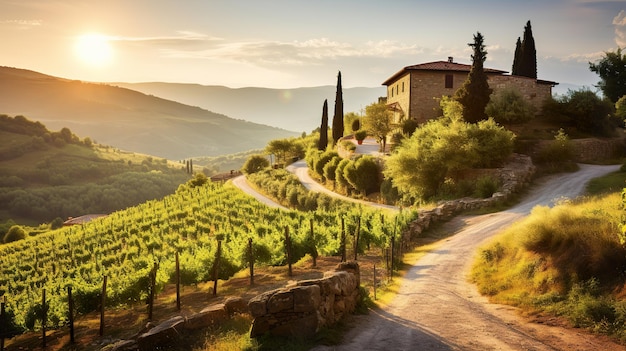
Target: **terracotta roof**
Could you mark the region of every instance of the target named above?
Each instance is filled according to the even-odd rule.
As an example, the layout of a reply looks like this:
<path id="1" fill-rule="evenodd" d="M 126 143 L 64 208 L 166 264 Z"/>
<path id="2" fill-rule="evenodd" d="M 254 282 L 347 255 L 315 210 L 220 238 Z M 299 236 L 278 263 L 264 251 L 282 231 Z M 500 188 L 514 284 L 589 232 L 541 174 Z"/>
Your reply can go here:
<path id="1" fill-rule="evenodd" d="M 88 214 L 90 215 L 85 215 L 77 217 L 73 217 L 67 218 L 69 219 L 62 224 L 65 226 L 83 224 L 98 218 L 108 216 L 105 214 Z"/>
<path id="2" fill-rule="evenodd" d="M 404 68 L 382 83 L 382 85 L 388 85 L 394 81 L 402 75 L 409 71 L 416 70 L 438 71 L 449 72 L 469 72 L 471 68 L 471 65 L 458 63 L 447 61 L 437 61 L 433 62 L 424 63 L 405 67 Z M 496 74 L 500 74 L 509 73 L 506 71 L 488 68 L 483 69 L 487 73 Z"/>

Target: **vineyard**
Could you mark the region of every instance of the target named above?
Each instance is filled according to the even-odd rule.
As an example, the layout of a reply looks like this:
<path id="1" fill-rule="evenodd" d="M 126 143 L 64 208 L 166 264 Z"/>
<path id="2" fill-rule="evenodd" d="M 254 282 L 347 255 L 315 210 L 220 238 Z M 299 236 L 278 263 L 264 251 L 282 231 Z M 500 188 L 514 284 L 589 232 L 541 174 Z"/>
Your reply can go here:
<path id="1" fill-rule="evenodd" d="M 40 328 L 39 316 L 42 308 L 42 293 L 45 289 L 48 326 L 59 326 L 67 324 L 69 319 L 66 289 L 72 287 L 76 314 L 82 314 L 99 309 L 103 277 L 109 277 L 105 304 L 113 306 L 136 303 L 147 299 L 150 289 L 150 272 L 157 266 L 156 285 L 158 290 L 174 279 L 177 253 L 180 261 L 180 279 L 182 284 L 189 285 L 211 280 L 219 241 L 221 247 L 217 273 L 220 279 L 227 279 L 249 265 L 248 245 L 251 238 L 254 264 L 279 266 L 296 261 L 307 254 L 341 255 L 343 235 L 347 238 L 361 250 L 372 247 L 389 247 L 392 237 L 401 231 L 414 217 L 416 213 L 387 213 L 356 205 L 346 205 L 335 211 L 318 210 L 313 212 L 288 211 L 267 207 L 229 184 L 210 183 L 202 186 L 182 185 L 175 194 L 115 213 L 81 226 L 67 227 L 0 247 L 0 299 L 6 299 L 7 309 L 14 314 L 14 322 L 19 326 L 31 330 Z M 285 231 L 290 234 L 291 253 L 288 257 L 285 248 Z"/>

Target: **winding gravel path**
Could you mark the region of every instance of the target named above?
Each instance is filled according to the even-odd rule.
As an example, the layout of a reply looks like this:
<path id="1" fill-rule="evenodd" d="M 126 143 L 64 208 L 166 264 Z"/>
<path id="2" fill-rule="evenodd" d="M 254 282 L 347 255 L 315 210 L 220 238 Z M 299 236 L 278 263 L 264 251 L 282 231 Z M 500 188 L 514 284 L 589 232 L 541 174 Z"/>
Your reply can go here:
<path id="1" fill-rule="evenodd" d="M 343 345 L 329 347 L 323 346 L 315 347 L 315 351 L 330 350 L 358 351 L 367 350 L 537 350 L 625 350 L 625 348 L 609 341 L 603 337 L 592 335 L 581 330 L 533 323 L 520 317 L 512 307 L 491 304 L 478 293 L 474 285 L 468 283 L 466 278 L 475 252 L 480 245 L 506 227 L 528 214 L 535 205 L 551 206 L 562 197 L 573 198 L 581 194 L 588 180 L 618 169 L 619 166 L 599 166 L 581 165 L 581 171 L 548 179 L 532 188 L 528 196 L 518 205 L 506 211 L 478 216 L 460 216 L 448 223 L 449 228 L 461 228 L 437 248 L 419 260 L 402 280 L 400 289 L 396 297 L 384 308 L 358 318 L 357 325 L 346 334 Z"/>

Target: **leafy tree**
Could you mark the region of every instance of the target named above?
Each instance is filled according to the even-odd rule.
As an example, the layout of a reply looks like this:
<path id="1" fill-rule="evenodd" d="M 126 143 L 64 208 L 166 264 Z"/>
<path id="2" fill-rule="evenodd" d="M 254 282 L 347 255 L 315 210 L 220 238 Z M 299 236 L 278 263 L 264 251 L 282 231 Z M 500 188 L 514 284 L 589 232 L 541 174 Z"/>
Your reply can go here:
<path id="1" fill-rule="evenodd" d="M 53 229 L 58 229 L 62 227 L 64 222 L 62 218 L 58 217 L 57 217 L 52 221 L 50 223 L 50 229 L 55 230 Z"/>
<path id="2" fill-rule="evenodd" d="M 333 157 L 330 161 L 325 164 L 323 168 L 323 175 L 326 180 L 329 180 L 334 182 L 336 177 L 336 170 L 339 163 L 342 159 L 341 157 L 337 156 L 338 157 Z"/>
<path id="3" fill-rule="evenodd" d="M 580 131 L 599 136 L 610 136 L 613 132 L 615 125 L 611 120 L 610 116 L 613 111 L 613 104 L 605 100 L 600 99 L 595 93 L 589 90 L 579 90 L 571 92 L 565 101 L 565 111 L 573 125 Z"/>
<path id="4" fill-rule="evenodd" d="M 242 172 L 246 174 L 252 174 L 260 171 L 269 167 L 270 164 L 266 157 L 262 155 L 251 155 L 246 161 L 242 168 Z"/>
<path id="5" fill-rule="evenodd" d="M 512 68 L 512 75 L 519 75 L 520 70 L 519 66 L 521 61 L 522 50 L 522 46 L 520 37 L 517 38 L 516 46 Z"/>
<path id="6" fill-rule="evenodd" d="M 468 77 L 464 83 L 455 94 L 455 99 L 460 102 L 463 108 L 463 118 L 467 121 L 473 123 L 486 119 L 485 108 L 489 101 L 492 90 L 488 85 L 487 76 L 484 71 L 483 65 L 487 54 L 483 43 L 484 39 L 481 33 L 477 32 L 474 36 L 474 43 L 467 44 L 473 48 L 472 65 Z"/>
<path id="7" fill-rule="evenodd" d="M 447 179 L 456 179 L 462 171 L 474 167 L 490 167 L 501 163 L 512 153 L 513 147 L 514 134 L 497 125 L 492 119 L 475 124 L 464 122 L 461 116 L 459 102 L 449 99 L 442 99 L 443 118 L 430 121 L 418 128 L 411 138 L 406 139 L 387 160 L 386 165 L 385 176 L 392 179 L 394 186 L 402 192 L 418 199 L 426 200 L 436 195 Z"/>
<path id="8" fill-rule="evenodd" d="M 278 161 L 279 159 L 284 164 L 286 164 L 289 157 L 300 157 L 303 152 L 303 146 L 296 139 L 290 138 L 285 139 L 275 139 L 270 141 L 266 147 L 265 152 L 269 154 L 275 154 Z"/>
<path id="9" fill-rule="evenodd" d="M 18 225 L 13 225 L 8 231 L 4 237 L 3 241 L 4 243 L 8 243 L 16 241 L 25 239 L 27 235 L 26 231 L 22 227 Z"/>
<path id="10" fill-rule="evenodd" d="M 352 119 L 351 128 L 352 132 L 354 132 L 358 131 L 361 127 L 360 118 L 357 116 L 356 118 Z M 354 115 L 356 114 L 352 113 L 350 114 Z"/>
<path id="11" fill-rule="evenodd" d="M 327 99 L 325 99 L 324 102 L 323 107 L 321 124 L 320 131 L 320 135 L 318 145 L 318 149 L 322 151 L 326 150 L 326 149 L 328 145 L 328 108 Z"/>
<path id="12" fill-rule="evenodd" d="M 518 63 L 518 67 L 516 75 L 532 78 L 537 78 L 537 68 L 536 51 L 535 42 L 532 33 L 531 22 L 527 21 L 524 31 L 523 39 L 521 45 L 520 56 L 516 58 Z"/>
<path id="13" fill-rule="evenodd" d="M 314 166 L 314 169 L 315 173 L 322 177 L 324 177 L 324 168 L 326 164 L 334 158 L 339 157 L 337 152 L 333 151 L 326 151 L 320 155 L 317 161 Z"/>
<path id="14" fill-rule="evenodd" d="M 414 119 L 409 118 L 409 119 L 404 120 L 402 123 L 402 132 L 405 136 L 410 137 L 415 131 L 419 125 L 419 123 Z"/>
<path id="15" fill-rule="evenodd" d="M 366 107 L 366 114 L 364 120 L 364 125 L 368 132 L 378 140 L 381 146 L 381 151 L 384 151 L 386 146 L 386 140 L 387 136 L 393 129 L 393 116 L 386 106 L 383 100 L 371 104 Z"/>
<path id="16" fill-rule="evenodd" d="M 615 116 L 623 121 L 626 120 L 626 95 L 624 95 L 616 102 L 615 107 Z"/>
<path id="17" fill-rule="evenodd" d="M 344 172 L 346 167 L 352 163 L 353 162 L 349 159 L 342 159 L 338 164 L 336 168 L 335 175 L 335 179 L 336 185 L 338 185 L 343 188 L 349 189 L 350 184 L 349 184 L 347 179 L 344 176 Z"/>
<path id="18" fill-rule="evenodd" d="M 618 48 L 615 52 L 608 51 L 604 53 L 604 57 L 598 62 L 594 63 L 589 62 L 589 67 L 591 71 L 598 74 L 601 80 L 598 85 L 606 98 L 615 103 L 620 98 L 626 94 L 626 53 L 622 55 L 622 49 Z"/>
<path id="19" fill-rule="evenodd" d="M 338 73 L 336 96 L 333 121 L 332 130 L 333 141 L 333 145 L 336 145 L 337 141 L 343 136 L 344 132 L 344 121 L 343 104 L 342 89 L 341 76 L 341 72 Z"/>
<path id="20" fill-rule="evenodd" d="M 352 186 L 363 195 L 376 191 L 380 188 L 379 175 L 379 168 L 375 160 L 372 156 L 361 156 L 351 164 L 344 168 L 344 177 Z"/>
<path id="21" fill-rule="evenodd" d="M 534 107 L 523 97 L 519 91 L 513 88 L 506 88 L 493 95 L 492 96 L 489 103 L 487 104 L 485 112 L 489 117 L 493 117 L 496 122 L 501 123 L 523 123 L 528 121 L 534 117 Z"/>

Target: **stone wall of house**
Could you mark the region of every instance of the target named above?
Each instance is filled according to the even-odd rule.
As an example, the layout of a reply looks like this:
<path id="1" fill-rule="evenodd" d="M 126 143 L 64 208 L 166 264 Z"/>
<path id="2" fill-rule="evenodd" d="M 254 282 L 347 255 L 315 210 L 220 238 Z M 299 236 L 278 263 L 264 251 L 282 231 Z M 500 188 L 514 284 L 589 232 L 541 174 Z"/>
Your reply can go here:
<path id="1" fill-rule="evenodd" d="M 521 93 L 525 100 L 531 103 L 537 113 L 540 113 L 544 102 L 551 97 L 552 91 L 552 87 L 550 84 L 538 83 L 536 79 L 526 77 L 503 75 L 493 75 L 489 77 L 489 84 L 494 93 L 510 87 L 514 88 Z"/>
<path id="2" fill-rule="evenodd" d="M 387 105 L 396 104 L 411 118 L 423 123 L 440 116 L 440 110 L 439 101 L 442 96 L 452 96 L 461 87 L 468 76 L 468 72 L 456 72 L 426 71 L 413 71 L 387 87 Z M 514 87 L 533 105 L 539 114 L 544 101 L 552 95 L 552 84 L 538 83 L 534 78 L 495 74 L 488 74 L 489 86 L 496 92 L 508 87 Z M 445 75 L 453 75 L 453 88 L 445 88 Z M 410 89 L 402 91 L 402 83 L 410 78 Z"/>
<path id="3" fill-rule="evenodd" d="M 250 333 L 251 337 L 257 337 L 268 333 L 275 336 L 300 337 L 311 337 L 322 327 L 331 326 L 355 310 L 359 297 L 360 276 L 358 263 L 354 262 L 346 262 L 338 265 L 335 271 L 325 273 L 323 278 L 312 280 L 300 281 L 291 286 L 266 292 L 251 299 L 248 304 L 250 312 L 254 319 Z"/>
<path id="4" fill-rule="evenodd" d="M 410 118 L 417 120 L 420 123 L 424 123 L 429 120 L 441 116 L 439 102 L 442 96 L 452 96 L 463 84 L 468 74 L 465 72 L 451 72 L 429 71 L 415 71 L 411 73 L 411 96 L 409 110 Z M 445 88 L 445 75 L 450 73 L 453 77 L 453 88 Z"/>

